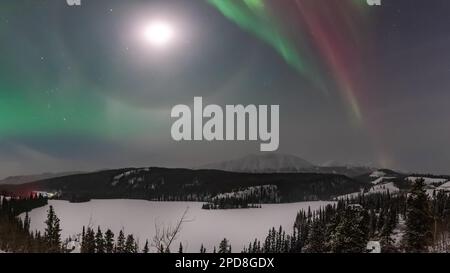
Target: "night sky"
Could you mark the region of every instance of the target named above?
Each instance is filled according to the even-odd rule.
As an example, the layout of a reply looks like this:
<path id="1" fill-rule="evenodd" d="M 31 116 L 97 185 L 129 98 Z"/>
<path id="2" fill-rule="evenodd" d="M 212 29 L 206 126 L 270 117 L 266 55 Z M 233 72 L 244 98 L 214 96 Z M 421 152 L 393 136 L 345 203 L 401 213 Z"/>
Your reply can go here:
<path id="1" fill-rule="evenodd" d="M 329 162 L 386 167 L 406 171 L 450 173 L 450 0 L 383 0 L 380 7 L 369 7 L 364 0 L 178 0 L 143 1 L 133 0 L 83 0 L 81 7 L 69 7 L 64 0 L 3 0 L 0 4 L 0 178 L 10 175 L 137 166 L 193 167 L 208 163 L 235 158 L 259 151 L 259 142 L 174 142 L 169 133 L 174 120 L 170 118 L 171 108 L 179 103 L 192 105 L 194 96 L 203 96 L 204 104 L 280 104 L 280 152 L 293 154 L 317 164 Z M 170 39 L 153 41 L 146 31 L 155 21 L 170 29 Z"/>

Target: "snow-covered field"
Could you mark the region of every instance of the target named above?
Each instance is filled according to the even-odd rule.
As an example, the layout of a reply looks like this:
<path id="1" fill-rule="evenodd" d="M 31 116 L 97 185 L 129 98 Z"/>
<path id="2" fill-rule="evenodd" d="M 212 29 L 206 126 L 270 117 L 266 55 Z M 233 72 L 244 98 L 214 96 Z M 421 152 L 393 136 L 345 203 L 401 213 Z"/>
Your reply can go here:
<path id="1" fill-rule="evenodd" d="M 389 191 L 391 193 L 395 193 L 399 191 L 399 188 L 394 185 L 394 183 L 390 182 L 389 183 L 376 185 L 371 188 L 368 193 L 370 194 L 379 193 L 385 193 Z"/>
<path id="2" fill-rule="evenodd" d="M 450 191 L 450 182 L 445 183 L 443 184 L 436 188 L 439 190 L 446 191 Z"/>
<path id="3" fill-rule="evenodd" d="M 400 190 L 393 182 L 389 182 L 387 183 L 377 184 L 373 186 L 366 192 L 362 191 L 360 192 L 356 192 L 336 197 L 335 200 L 341 200 L 355 198 L 359 197 L 361 195 L 367 195 L 381 193 L 386 193 L 388 192 L 392 194 L 392 193 L 396 193 L 400 191 Z"/>
<path id="4" fill-rule="evenodd" d="M 307 202 L 284 204 L 268 204 L 259 209 L 213 210 L 201 210 L 201 202 L 154 202 L 139 200 L 95 200 L 85 203 L 71 203 L 64 201 L 50 200 L 49 204 L 53 206 L 58 216 L 61 220 L 61 224 L 63 239 L 80 233 L 83 225 L 96 228 L 99 224 L 105 232 L 108 227 L 117 235 L 120 230 L 124 229 L 125 233 L 132 233 L 138 238 L 142 247 L 147 238 L 150 243 L 155 231 L 155 225 L 163 226 L 174 225 L 181 216 L 187 207 L 189 207 L 187 218 L 188 222 L 184 224 L 178 241 L 172 245 L 174 252 L 182 241 L 185 252 L 199 252 L 202 242 L 208 252 L 212 252 L 214 246 L 218 246 L 221 240 L 225 237 L 231 242 L 233 252 L 239 252 L 252 241 L 256 238 L 264 240 L 269 228 L 282 226 L 290 232 L 297 213 L 301 209 L 307 210 L 309 206 L 312 210 L 316 210 L 334 202 Z M 36 209 L 30 212 L 31 222 L 31 228 L 43 232 L 45 227 L 44 223 L 49 206 Z"/>
<path id="5" fill-rule="evenodd" d="M 406 180 L 408 180 L 412 182 L 417 181 L 415 180 L 423 179 L 425 184 L 429 185 L 431 184 L 435 184 L 444 183 L 448 181 L 448 179 L 442 178 L 438 178 L 420 177 L 416 177 L 411 176 L 406 178 Z"/>
<path id="6" fill-rule="evenodd" d="M 395 179 L 395 177 L 380 177 L 371 182 L 372 184 L 377 185 L 382 183 L 386 181 L 388 181 L 392 179 Z"/>

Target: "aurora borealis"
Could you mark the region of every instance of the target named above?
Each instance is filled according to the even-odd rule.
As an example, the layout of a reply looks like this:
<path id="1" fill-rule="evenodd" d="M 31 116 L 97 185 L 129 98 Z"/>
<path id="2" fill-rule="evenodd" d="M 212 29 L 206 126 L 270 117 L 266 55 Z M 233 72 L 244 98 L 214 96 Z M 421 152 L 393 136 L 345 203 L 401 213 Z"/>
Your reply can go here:
<path id="1" fill-rule="evenodd" d="M 359 51 L 358 38 L 370 32 L 364 14 L 364 9 L 371 8 L 363 1 L 330 1 L 325 4 L 318 1 L 285 0 L 277 1 L 252 0 L 234 1 L 208 0 L 211 4 L 218 8 L 225 16 L 235 22 L 244 29 L 254 34 L 272 46 L 281 56 L 284 60 L 301 74 L 315 83 L 321 88 L 327 89 L 324 76 L 327 72 L 318 70 L 322 66 L 330 70 L 337 83 L 335 87 L 341 90 L 347 98 L 352 111 L 356 118 L 362 119 L 353 84 L 357 81 L 351 77 L 352 71 L 361 69 L 359 61 L 362 56 Z M 288 30 L 283 29 L 282 25 L 289 26 Z"/>
<path id="2" fill-rule="evenodd" d="M 292 153 L 318 164 L 333 160 L 337 162 L 395 168 L 403 170 L 450 173 L 450 124 L 447 120 L 450 115 L 450 36 L 449 23 L 450 2 L 443 0 L 384 0 L 381 7 L 370 7 L 362 0 L 246 0 L 226 1 L 218 0 L 177 0 L 83 1 L 81 7 L 70 7 L 62 0 L 4 0 L 0 6 L 0 176 L 58 171 L 91 170 L 106 168 L 153 165 L 191 167 L 257 152 L 257 143 L 175 143 L 170 137 L 170 110 L 173 105 L 191 103 L 194 96 L 202 96 L 207 104 L 280 104 L 280 152 Z M 167 48 L 155 48 L 144 43 L 139 35 L 142 28 L 153 20 L 167 21 L 174 30 L 174 37 Z"/>

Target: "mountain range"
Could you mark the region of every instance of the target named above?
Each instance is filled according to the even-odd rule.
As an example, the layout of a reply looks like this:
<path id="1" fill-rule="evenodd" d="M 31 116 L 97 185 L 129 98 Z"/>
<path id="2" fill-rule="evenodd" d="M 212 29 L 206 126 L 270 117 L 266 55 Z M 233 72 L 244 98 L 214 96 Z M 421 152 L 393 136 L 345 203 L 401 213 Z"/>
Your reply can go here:
<path id="1" fill-rule="evenodd" d="M 260 188 L 265 188 L 276 192 L 276 199 L 280 202 L 294 202 L 316 200 L 328 200 L 347 193 L 357 191 L 364 186 L 361 182 L 343 175 L 333 174 L 303 173 L 248 173 L 230 172 L 218 170 L 201 170 L 157 168 L 132 168 L 101 171 L 54 178 L 18 185 L 0 185 L 0 192 L 13 193 L 17 195 L 28 195 L 32 192 L 40 192 L 51 193 L 62 199 L 78 202 L 94 199 L 136 199 L 168 201 L 207 201 L 217 195 Z"/>
<path id="2" fill-rule="evenodd" d="M 391 192 L 408 189 L 417 178 L 425 179 L 430 195 L 433 190 L 447 190 L 450 177 L 401 173 L 386 169 L 377 169 L 361 166 L 317 166 L 301 158 L 291 155 L 273 154 L 251 155 L 237 159 L 202 166 L 196 169 L 177 169 L 149 167 L 145 168 L 128 168 L 98 171 L 87 173 L 63 173 L 10 177 L 0 181 L 0 194 L 28 195 L 32 192 L 47 193 L 58 196 L 58 198 L 75 202 L 80 202 L 92 199 L 136 199 L 174 201 L 207 201 L 217 197 L 244 196 L 271 196 L 269 201 L 290 202 L 320 200 L 329 200 L 341 196 L 351 194 L 384 192 L 388 190 Z"/>
<path id="3" fill-rule="evenodd" d="M 313 169 L 315 166 L 311 163 L 297 156 L 272 153 L 257 155 L 254 154 L 245 156 L 241 158 L 209 164 L 199 167 L 201 169 L 212 169 L 236 172 L 253 173 L 268 173 L 291 172 L 299 172 Z"/>
<path id="4" fill-rule="evenodd" d="M 323 166 L 319 166 L 297 156 L 285 154 L 273 153 L 266 153 L 268 154 L 249 155 L 233 160 L 224 161 L 205 165 L 199 167 L 196 169 L 208 169 L 247 173 L 325 173 L 340 174 L 352 177 L 359 176 L 374 171 L 375 169 L 371 167 L 361 166 L 356 166 L 341 164 L 333 165 L 329 163 Z"/>
<path id="5" fill-rule="evenodd" d="M 10 176 L 0 180 L 0 185 L 15 185 L 24 184 L 32 182 L 37 181 L 53 178 L 66 176 L 83 173 L 81 172 L 62 172 L 60 173 L 47 173 L 28 175 L 14 176 Z"/>

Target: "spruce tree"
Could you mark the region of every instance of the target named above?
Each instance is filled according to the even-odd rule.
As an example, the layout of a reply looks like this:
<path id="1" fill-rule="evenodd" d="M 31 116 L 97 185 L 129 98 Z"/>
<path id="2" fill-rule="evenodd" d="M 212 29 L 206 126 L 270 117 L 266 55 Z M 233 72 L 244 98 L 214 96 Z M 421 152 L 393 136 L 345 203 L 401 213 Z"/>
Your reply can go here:
<path id="1" fill-rule="evenodd" d="M 30 228 L 30 224 L 31 222 L 28 212 L 28 210 L 25 215 L 24 221 L 23 226 L 24 224 L 24 230 L 27 232 L 29 232 Z"/>
<path id="2" fill-rule="evenodd" d="M 117 239 L 117 242 L 115 252 L 118 253 L 124 253 L 125 249 L 125 236 L 123 232 L 123 230 L 121 230 Z"/>
<path id="3" fill-rule="evenodd" d="M 365 250 L 368 240 L 368 219 L 366 219 L 366 215 L 362 215 L 360 209 L 356 210 L 350 207 L 346 209 L 344 214 L 336 228 L 333 232 L 331 238 L 331 248 L 332 252 L 339 253 L 361 253 Z M 367 231 L 363 229 L 364 225 L 367 229 Z"/>
<path id="4" fill-rule="evenodd" d="M 377 217 L 375 213 L 374 209 L 370 209 L 369 215 L 370 219 L 369 224 L 369 236 L 371 237 L 375 236 L 377 228 L 376 227 L 377 221 Z"/>
<path id="5" fill-rule="evenodd" d="M 109 228 L 105 233 L 105 252 L 108 253 L 113 253 L 114 251 L 114 234 Z"/>
<path id="6" fill-rule="evenodd" d="M 95 253 L 96 249 L 95 238 L 95 233 L 93 229 L 89 227 L 88 228 L 86 232 L 83 244 L 84 244 L 85 249 L 85 253 Z"/>
<path id="7" fill-rule="evenodd" d="M 81 242 L 81 247 L 80 252 L 83 253 L 87 253 L 86 248 L 85 238 L 86 234 L 85 230 L 85 226 L 84 225 L 82 229 Z"/>
<path id="8" fill-rule="evenodd" d="M 323 253 L 326 251 L 325 232 L 323 225 L 319 220 L 315 220 L 312 224 L 308 240 L 308 243 L 305 247 L 305 248 L 304 252 L 311 253 Z"/>
<path id="9" fill-rule="evenodd" d="M 125 244 L 125 253 L 135 253 L 137 252 L 135 240 L 133 235 L 131 233 L 129 236 L 128 234 Z"/>
<path id="10" fill-rule="evenodd" d="M 53 208 L 53 206 L 50 206 L 48 212 L 47 219 L 45 222 L 46 226 L 44 238 L 46 242 L 48 252 L 53 253 L 57 253 L 61 252 L 61 238 L 60 231 L 61 233 L 60 225 L 60 221 L 58 217 L 57 217 Z"/>
<path id="11" fill-rule="evenodd" d="M 425 185 L 424 180 L 420 179 L 415 181 L 407 199 L 407 206 L 406 229 L 404 237 L 404 247 L 407 252 L 427 252 L 429 246 L 432 242 L 432 226 L 433 220 L 429 204 L 427 195 L 425 191 Z"/>
<path id="12" fill-rule="evenodd" d="M 206 253 L 206 249 L 205 249 L 203 244 L 201 244 L 200 253 L 203 253 L 201 254 Z"/>
<path id="13" fill-rule="evenodd" d="M 149 246 L 148 241 L 147 239 L 144 247 L 143 252 L 144 253 L 146 254 L 149 253 Z"/>
<path id="14" fill-rule="evenodd" d="M 95 237 L 96 254 L 97 253 L 105 253 L 105 241 L 103 237 L 103 234 L 99 226 L 96 234 Z"/>
<path id="15" fill-rule="evenodd" d="M 218 253 L 230 253 L 231 251 L 231 246 L 229 244 L 227 239 L 225 238 L 224 238 L 219 245 L 219 248 Z"/>

